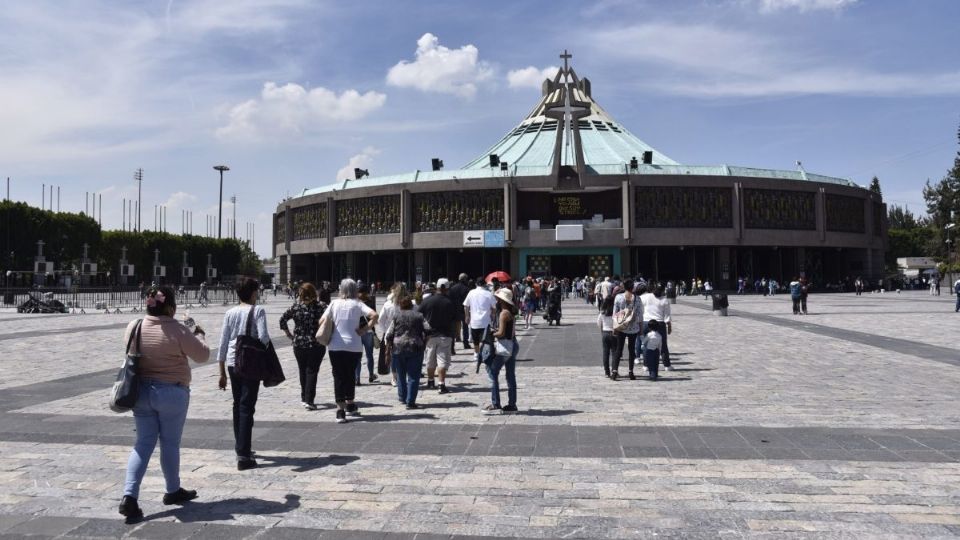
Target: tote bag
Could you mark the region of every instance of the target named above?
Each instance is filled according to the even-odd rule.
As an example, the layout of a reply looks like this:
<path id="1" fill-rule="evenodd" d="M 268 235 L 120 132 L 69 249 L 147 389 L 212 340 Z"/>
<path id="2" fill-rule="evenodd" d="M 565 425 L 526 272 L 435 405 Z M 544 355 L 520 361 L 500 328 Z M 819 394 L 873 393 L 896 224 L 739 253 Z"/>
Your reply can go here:
<path id="1" fill-rule="evenodd" d="M 315 337 L 318 343 L 324 347 L 328 347 L 332 338 L 334 328 L 333 315 L 333 310 L 334 302 L 331 303 L 326 312 L 321 318 L 319 322 L 319 327 Z"/>
<path id="2" fill-rule="evenodd" d="M 244 333 L 236 337 L 235 352 L 235 368 L 238 375 L 244 379 L 262 381 L 265 387 L 270 387 L 278 385 L 284 381 L 285 377 L 277 355 L 272 343 L 265 344 L 258 338 L 251 335 L 255 306 L 251 306 L 247 319 Z"/>
<path id="3" fill-rule="evenodd" d="M 111 395 L 108 405 L 113 412 L 122 413 L 132 410 L 138 400 L 140 383 L 139 363 L 141 358 L 141 328 L 143 320 L 141 319 L 130 334 L 126 348 L 125 358 L 112 388 Z M 136 338 L 136 353 L 131 353 L 130 346 Z"/>

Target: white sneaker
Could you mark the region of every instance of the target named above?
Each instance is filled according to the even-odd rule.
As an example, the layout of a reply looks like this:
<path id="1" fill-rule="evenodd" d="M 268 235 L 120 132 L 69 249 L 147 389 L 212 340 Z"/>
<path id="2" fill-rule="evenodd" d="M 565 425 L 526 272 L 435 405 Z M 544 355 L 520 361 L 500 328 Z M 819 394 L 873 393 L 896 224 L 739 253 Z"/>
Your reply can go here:
<path id="1" fill-rule="evenodd" d="M 663 368 L 665 369 L 663 370 L 667 371 L 671 371 L 670 372 L 674 371 L 674 368 L 671 366 L 667 366 Z"/>
<path id="2" fill-rule="evenodd" d="M 397 381 L 395 379 L 391 379 L 391 386 L 396 387 L 397 385 Z"/>

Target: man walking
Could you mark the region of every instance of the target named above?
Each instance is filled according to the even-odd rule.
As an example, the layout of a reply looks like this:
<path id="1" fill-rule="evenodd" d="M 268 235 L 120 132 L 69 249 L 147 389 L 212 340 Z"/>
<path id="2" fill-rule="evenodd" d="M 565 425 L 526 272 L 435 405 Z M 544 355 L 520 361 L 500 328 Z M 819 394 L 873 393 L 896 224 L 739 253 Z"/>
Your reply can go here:
<path id="1" fill-rule="evenodd" d="M 436 293 L 423 300 L 418 309 L 424 318 L 426 330 L 426 343 L 425 354 L 427 362 L 427 390 L 435 387 L 434 378 L 439 379 L 439 394 L 445 394 L 449 392 L 445 385 L 445 377 L 452 361 L 452 345 L 455 332 L 455 321 L 459 311 L 448 295 L 449 280 L 442 278 L 437 281 L 436 288 Z"/>
<path id="2" fill-rule="evenodd" d="M 476 287 L 468 293 L 463 303 L 465 321 L 469 327 L 471 340 L 473 344 L 475 354 L 474 358 L 475 362 L 479 357 L 480 346 L 485 329 L 494 322 L 496 302 L 494 295 L 484 286 L 484 277 L 477 277 Z"/>
<path id="3" fill-rule="evenodd" d="M 462 306 L 470 290 L 467 283 L 469 278 L 466 273 L 461 273 L 458 278 L 458 282 L 451 287 L 448 293 L 449 300 L 456 306 Z M 455 327 L 454 336 L 460 335 L 464 350 L 470 350 L 469 329 L 465 324 L 464 314 L 462 310 L 456 309 Z"/>

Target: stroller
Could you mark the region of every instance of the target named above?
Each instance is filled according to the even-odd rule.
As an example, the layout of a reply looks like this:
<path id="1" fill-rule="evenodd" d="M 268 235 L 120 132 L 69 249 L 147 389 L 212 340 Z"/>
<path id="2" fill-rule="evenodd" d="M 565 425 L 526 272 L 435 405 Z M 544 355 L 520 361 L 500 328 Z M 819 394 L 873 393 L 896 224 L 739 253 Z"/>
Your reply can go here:
<path id="1" fill-rule="evenodd" d="M 561 304 L 562 300 L 562 291 L 560 285 L 554 282 L 547 290 L 547 308 L 544 314 L 544 319 L 548 322 L 548 326 L 553 323 L 559 326 L 562 314 L 562 308 Z"/>

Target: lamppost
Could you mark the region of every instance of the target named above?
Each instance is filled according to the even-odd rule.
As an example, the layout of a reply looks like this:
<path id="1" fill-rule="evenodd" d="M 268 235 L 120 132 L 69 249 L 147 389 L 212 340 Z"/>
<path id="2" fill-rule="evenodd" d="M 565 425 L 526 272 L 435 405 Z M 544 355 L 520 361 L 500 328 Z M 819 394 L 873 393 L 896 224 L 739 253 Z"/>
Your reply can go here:
<path id="1" fill-rule="evenodd" d="M 213 167 L 213 169 L 219 171 L 220 175 L 219 207 L 218 214 L 218 239 L 222 238 L 221 237 L 222 225 L 222 211 L 223 189 L 223 172 L 230 170 L 228 166 L 224 165 L 218 165 Z"/>
<path id="2" fill-rule="evenodd" d="M 236 202 L 237 200 L 235 194 L 231 198 L 231 202 L 233 215 L 232 222 L 231 234 L 231 238 L 236 238 Z"/>

